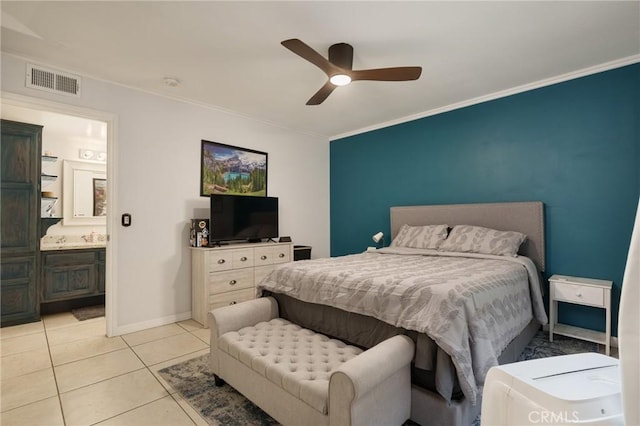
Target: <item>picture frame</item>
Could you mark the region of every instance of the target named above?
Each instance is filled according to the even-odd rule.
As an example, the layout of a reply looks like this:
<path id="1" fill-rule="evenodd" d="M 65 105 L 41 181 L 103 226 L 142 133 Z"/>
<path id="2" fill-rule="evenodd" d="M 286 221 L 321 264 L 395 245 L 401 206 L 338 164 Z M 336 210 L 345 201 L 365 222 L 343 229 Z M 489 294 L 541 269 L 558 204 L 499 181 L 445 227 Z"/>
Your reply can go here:
<path id="1" fill-rule="evenodd" d="M 102 216 L 106 216 L 107 213 L 106 208 L 106 186 L 107 182 L 106 179 L 98 178 L 93 178 L 93 216 L 96 217 Z"/>
<path id="2" fill-rule="evenodd" d="M 267 181 L 268 153 L 206 140 L 201 140 L 201 159 L 200 196 L 208 196 L 215 193 L 251 196 L 267 196 Z"/>

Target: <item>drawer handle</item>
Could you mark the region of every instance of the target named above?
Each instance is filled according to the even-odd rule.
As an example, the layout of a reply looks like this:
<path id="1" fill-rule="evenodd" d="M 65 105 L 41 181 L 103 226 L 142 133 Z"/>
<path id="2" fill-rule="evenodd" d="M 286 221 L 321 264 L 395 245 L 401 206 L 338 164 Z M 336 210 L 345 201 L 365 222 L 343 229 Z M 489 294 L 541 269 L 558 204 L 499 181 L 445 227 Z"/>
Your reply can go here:
<path id="1" fill-rule="evenodd" d="M 239 260 L 243 261 L 243 262 L 248 260 L 247 257 L 244 256 Z"/>
<path id="2" fill-rule="evenodd" d="M 228 304 L 230 305 L 234 305 L 238 302 L 235 301 L 232 301 Z"/>
<path id="3" fill-rule="evenodd" d="M 584 295 L 580 292 L 577 292 L 576 295 L 578 298 L 582 298 L 583 296 Z"/>
<path id="4" fill-rule="evenodd" d="M 266 255 L 262 255 L 261 258 L 261 260 L 266 260 L 267 258 L 267 256 Z"/>
<path id="5" fill-rule="evenodd" d="M 223 264 L 225 263 L 225 259 L 219 259 L 217 263 L 219 264 Z"/>
<path id="6" fill-rule="evenodd" d="M 229 285 L 233 285 L 232 286 L 236 284 L 238 282 L 235 280 L 231 280 L 229 283 Z"/>
<path id="7" fill-rule="evenodd" d="M 279 256 L 280 258 L 284 258 L 285 256 L 285 254 L 284 253 L 280 253 Z"/>

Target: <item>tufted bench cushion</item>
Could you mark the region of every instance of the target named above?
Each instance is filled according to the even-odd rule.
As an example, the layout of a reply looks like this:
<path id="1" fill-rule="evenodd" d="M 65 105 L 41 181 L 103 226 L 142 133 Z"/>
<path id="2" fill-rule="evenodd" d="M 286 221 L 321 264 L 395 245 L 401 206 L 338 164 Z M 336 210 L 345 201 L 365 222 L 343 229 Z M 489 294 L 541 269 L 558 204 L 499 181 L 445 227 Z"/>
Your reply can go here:
<path id="1" fill-rule="evenodd" d="M 226 333 L 219 338 L 218 348 L 294 396 L 324 414 L 328 414 L 328 390 L 331 373 L 343 364 L 361 353 L 361 349 L 303 328 L 284 319 L 276 318 L 269 321 Z"/>

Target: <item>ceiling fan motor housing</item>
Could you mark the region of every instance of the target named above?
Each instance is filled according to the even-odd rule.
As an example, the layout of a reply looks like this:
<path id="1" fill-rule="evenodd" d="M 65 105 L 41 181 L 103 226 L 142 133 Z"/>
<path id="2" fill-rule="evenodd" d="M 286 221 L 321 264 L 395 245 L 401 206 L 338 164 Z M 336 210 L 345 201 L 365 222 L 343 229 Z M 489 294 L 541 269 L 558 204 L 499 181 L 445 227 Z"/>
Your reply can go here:
<path id="1" fill-rule="evenodd" d="M 331 63 L 346 70 L 352 70 L 353 54 L 353 47 L 346 43 L 338 43 L 330 46 L 328 50 L 328 58 Z"/>

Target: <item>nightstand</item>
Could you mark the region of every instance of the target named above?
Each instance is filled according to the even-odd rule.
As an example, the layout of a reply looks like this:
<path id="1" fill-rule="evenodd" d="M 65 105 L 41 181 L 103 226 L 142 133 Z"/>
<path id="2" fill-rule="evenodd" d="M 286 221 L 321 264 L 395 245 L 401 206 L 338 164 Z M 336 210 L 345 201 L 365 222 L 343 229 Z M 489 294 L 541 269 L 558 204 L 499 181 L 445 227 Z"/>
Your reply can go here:
<path id="1" fill-rule="evenodd" d="M 605 345 L 606 355 L 610 355 L 611 325 L 611 292 L 612 282 L 610 281 L 561 275 L 554 275 L 549 278 L 550 286 L 550 294 L 549 309 L 550 313 L 549 324 L 549 340 L 553 343 L 553 333 Z M 588 329 L 557 323 L 558 301 L 606 309 L 606 332 L 604 333 Z"/>

